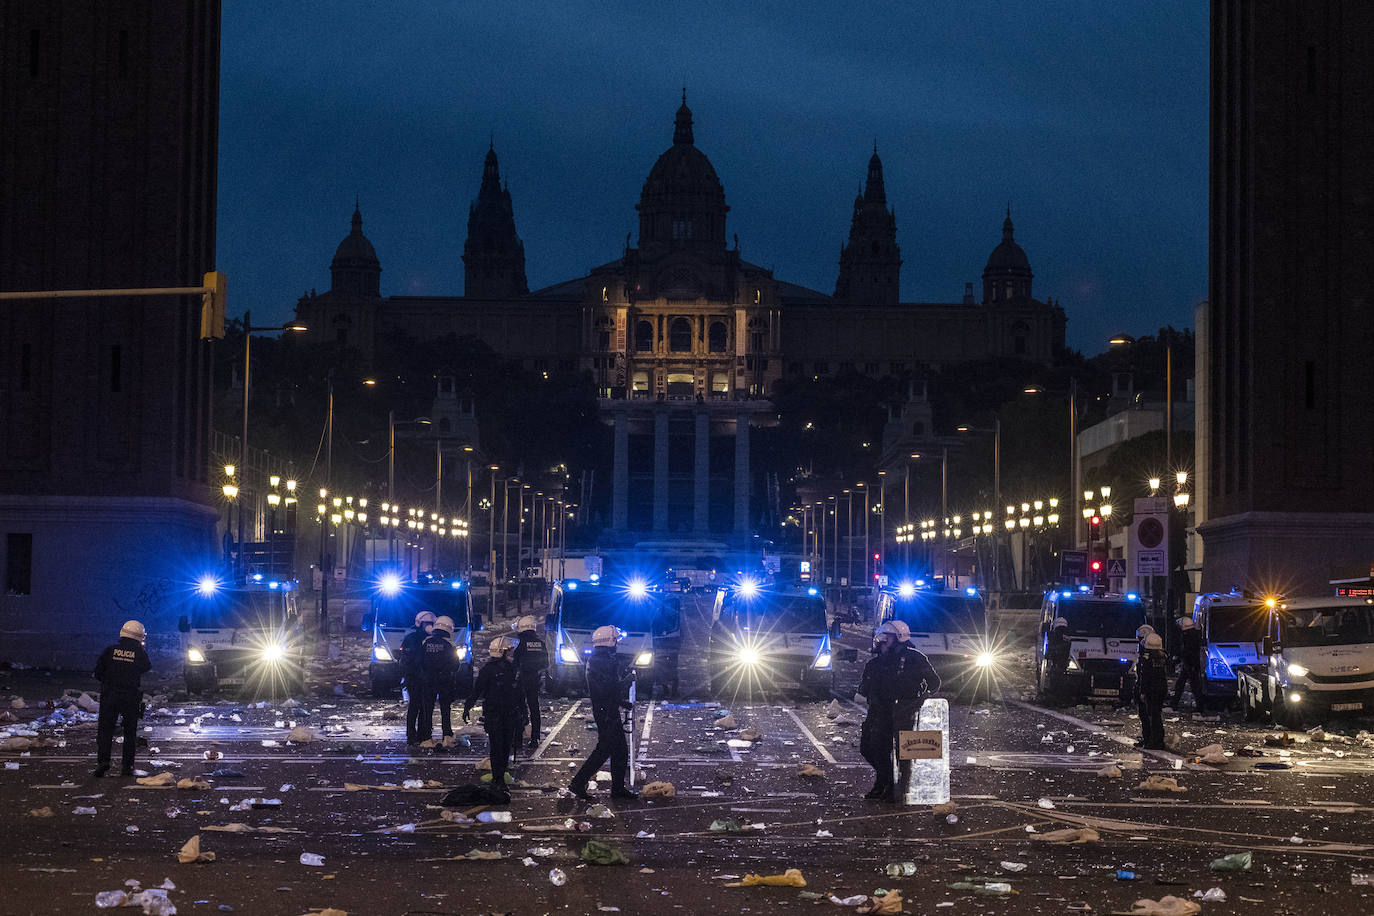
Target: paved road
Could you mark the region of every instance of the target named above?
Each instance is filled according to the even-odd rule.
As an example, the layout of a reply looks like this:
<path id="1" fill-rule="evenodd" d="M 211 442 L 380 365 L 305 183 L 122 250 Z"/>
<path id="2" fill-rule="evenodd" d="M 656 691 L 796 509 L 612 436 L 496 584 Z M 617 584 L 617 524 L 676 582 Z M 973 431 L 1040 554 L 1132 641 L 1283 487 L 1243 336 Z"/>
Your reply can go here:
<path id="1" fill-rule="evenodd" d="M 613 818 L 589 817 L 587 805 L 556 794 L 594 740 L 585 701 L 558 698 L 547 703 L 545 740 L 519 764 L 510 824 L 444 820 L 441 788 L 405 788 L 405 780 L 433 781 L 445 787 L 473 781 L 486 747 L 480 731 L 467 729 L 473 746 L 443 755 L 409 753 L 401 738 L 400 702 L 367 698 L 360 655 L 321 664 L 302 707 L 191 704 L 170 698 L 145 723 L 152 751 L 139 756 L 148 771 L 207 778 L 210 790 L 151 788 L 118 779 L 89 779 L 94 727 L 87 723 L 37 731 L 65 745 L 1 754 L 0 829 L 5 835 L 0 913 L 93 912 L 96 894 L 137 878 L 147 888 L 172 878 L 171 898 L 181 913 L 301 914 L 329 905 L 353 913 L 599 912 L 787 912 L 813 906 L 808 893 L 863 894 L 895 887 L 909 900 L 906 912 L 1107 912 L 1128 910 L 1133 900 L 1224 889 L 1228 902 L 1203 904 L 1204 913 L 1370 913 L 1370 887 L 1352 885 L 1352 873 L 1374 872 L 1374 825 L 1368 787 L 1374 752 L 1356 737 L 1361 723 L 1344 723 L 1349 740 L 1304 740 L 1286 749 L 1266 747 L 1262 728 L 1181 717 L 1169 725 L 1183 756 L 1133 748 L 1134 718 L 1107 708 L 1047 709 L 1025 699 L 1030 664 L 1013 655 L 994 703 L 951 707 L 953 823 L 929 810 L 863 801 L 872 776 L 855 748 L 863 707 L 848 698 L 857 669 L 843 665 L 838 681 L 839 715 L 827 715 L 827 702 L 784 696 L 725 705 L 741 727 L 757 727 L 763 739 L 752 743 L 714 725 L 723 708 L 684 678 L 681 698 L 642 703 L 635 739 L 645 778 L 670 780 L 679 790 L 675 800 L 611 805 Z M 803 871 L 807 888 L 727 887 L 745 873 L 776 874 L 791 866 Z M 584 866 L 576 856 L 590 837 L 612 843 L 629 856 L 630 866 Z M 0 688 L 34 697 L 88 685 L 79 681 L 16 679 Z M 1264 755 L 1208 766 L 1187 759 L 1213 741 L 1236 753 L 1250 745 Z M 1058 828 L 1094 828 L 1096 842 L 1058 846 L 1041 838 Z M 1003 898 L 950 887 L 955 881 L 1004 880 L 1016 892 Z M 176 850 L 197 833 L 214 863 L 178 865 Z M 1213 858 L 1250 850 L 1251 871 L 1222 874 L 1208 868 Z M 1149 775 L 1175 778 L 1187 792 L 1146 792 L 1137 788 Z M 292 722 L 314 728 L 318 740 L 298 746 L 285 742 Z M 915 875 L 888 877 L 889 862 L 913 862 Z M 739 832 L 711 832 L 712 821 L 758 826 Z M 280 798 L 280 807 L 243 807 L 245 798 Z M 819 781 L 796 775 L 806 762 L 825 770 Z M 244 834 L 210 830 L 236 822 L 255 829 Z M 323 867 L 300 865 L 301 853 L 323 855 Z M 565 886 L 549 883 L 552 867 L 567 872 Z M 486 862 L 464 858 L 475 851 L 503 856 Z M 1122 770 L 1119 779 L 1097 775 L 1110 764 Z M 586 833 L 564 827 L 568 819 L 591 825 Z M 1136 872 L 1137 880 L 1117 880 L 1117 869 Z M 46 805 L 51 819 L 28 815 Z M 844 639 L 863 643 L 857 627 Z"/>

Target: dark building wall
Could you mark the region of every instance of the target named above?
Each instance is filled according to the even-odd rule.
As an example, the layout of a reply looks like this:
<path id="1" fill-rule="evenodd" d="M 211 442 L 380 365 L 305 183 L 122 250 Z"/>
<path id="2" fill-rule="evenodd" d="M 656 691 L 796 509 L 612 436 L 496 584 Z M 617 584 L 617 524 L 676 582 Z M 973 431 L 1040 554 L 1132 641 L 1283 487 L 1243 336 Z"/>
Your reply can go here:
<path id="1" fill-rule="evenodd" d="M 52 2 L 9 0 L 0 5 L 0 284 L 4 291 L 199 286 L 203 272 L 213 268 L 218 106 L 219 3 L 197 0 Z M 7 301 L 0 312 L 0 429 L 0 493 L 204 497 L 209 423 L 208 346 L 200 341 L 198 296 Z"/>
<path id="2" fill-rule="evenodd" d="M 1374 328 L 1369 311 L 1374 290 L 1374 161 L 1369 156 L 1374 144 L 1374 3 L 1217 0 L 1213 3 L 1212 70 L 1210 363 L 1213 375 L 1209 512 L 1214 517 L 1250 511 L 1329 512 L 1374 510 Z"/>

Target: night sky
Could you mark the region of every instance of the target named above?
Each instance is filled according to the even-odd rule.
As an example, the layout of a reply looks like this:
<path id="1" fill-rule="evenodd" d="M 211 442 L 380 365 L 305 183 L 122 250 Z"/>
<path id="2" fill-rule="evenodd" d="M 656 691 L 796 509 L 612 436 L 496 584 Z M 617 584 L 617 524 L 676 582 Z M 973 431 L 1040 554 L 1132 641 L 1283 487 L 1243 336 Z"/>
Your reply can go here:
<path id="1" fill-rule="evenodd" d="M 685 83 L 697 141 L 717 169 L 730 207 L 726 234 L 738 234 L 744 259 L 773 269 L 778 279 L 833 293 L 839 251 L 875 139 L 884 164 L 889 204 L 896 209 L 904 301 L 958 302 L 969 280 L 981 298 L 981 273 L 1010 202 L 1017 238 L 1032 261 L 1035 298 L 1058 298 L 1067 312 L 1069 345 L 1093 355 L 1113 332 L 1152 333 L 1161 326 L 1192 327 L 1192 309 L 1207 291 L 1208 4 L 1202 0 L 932 0 L 849 4 L 825 0 L 774 2 L 419 2 L 231 0 L 223 5 L 217 267 L 229 275 L 232 315 L 251 308 L 255 325 L 285 321 L 303 291 L 329 287 L 328 266 L 359 198 L 366 232 L 382 260 L 382 295 L 461 295 L 467 216 L 491 136 L 511 191 L 531 290 L 572 278 L 620 255 L 627 232 L 639 233 L 634 206 L 652 162 L 671 145 L 673 119 Z"/>

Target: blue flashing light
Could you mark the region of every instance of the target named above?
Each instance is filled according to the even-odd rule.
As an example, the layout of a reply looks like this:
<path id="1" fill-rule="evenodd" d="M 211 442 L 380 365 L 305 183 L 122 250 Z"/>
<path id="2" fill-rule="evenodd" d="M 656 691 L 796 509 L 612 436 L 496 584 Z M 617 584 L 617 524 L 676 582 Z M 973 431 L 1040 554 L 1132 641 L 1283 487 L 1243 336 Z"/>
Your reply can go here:
<path id="1" fill-rule="evenodd" d="M 200 596 L 205 597 L 209 597 L 215 594 L 219 588 L 219 583 L 213 576 L 204 576 L 197 582 L 197 591 Z"/>
<path id="2" fill-rule="evenodd" d="M 642 599 L 648 594 L 648 587 L 647 582 L 641 579 L 633 579 L 628 582 L 627 586 L 630 597 L 637 599 Z"/>
<path id="3" fill-rule="evenodd" d="M 1133 592 L 1126 595 L 1126 599 L 1130 601 L 1135 601 L 1139 600 L 1138 594 Z"/>
<path id="4" fill-rule="evenodd" d="M 254 573 L 251 578 L 255 582 L 260 582 L 264 579 L 263 574 L 259 573 Z"/>
<path id="5" fill-rule="evenodd" d="M 596 573 L 591 573 L 588 579 L 593 583 L 599 582 L 600 578 L 600 575 Z"/>
<path id="6" fill-rule="evenodd" d="M 280 586 L 280 582 L 275 580 L 267 582 L 270 589 L 278 589 Z"/>
<path id="7" fill-rule="evenodd" d="M 1067 590 L 1061 592 L 1061 597 L 1068 598 L 1072 596 L 1072 592 Z"/>
<path id="8" fill-rule="evenodd" d="M 575 581 L 571 581 L 566 583 L 568 590 L 576 590 L 579 584 Z"/>
<path id="9" fill-rule="evenodd" d="M 807 588 L 807 594 L 810 596 L 814 596 L 818 595 L 818 590 L 815 586 Z"/>
<path id="10" fill-rule="evenodd" d="M 388 573 L 381 576 L 378 583 L 381 593 L 385 596 L 392 597 L 400 593 L 402 586 L 401 577 L 395 573 Z"/>
<path id="11" fill-rule="evenodd" d="M 1130 659 L 1126 657 L 1118 657 L 1118 661 L 1123 664 L 1129 664 Z"/>
<path id="12" fill-rule="evenodd" d="M 924 587 L 926 584 L 926 579 L 920 578 L 915 581 L 915 585 L 918 587 Z"/>
<path id="13" fill-rule="evenodd" d="M 751 578 L 742 578 L 738 584 L 737 589 L 737 593 L 741 596 L 747 598 L 755 597 L 759 590 L 759 583 Z"/>
<path id="14" fill-rule="evenodd" d="M 907 598 L 912 597 L 915 592 L 916 586 L 910 582 L 902 582 L 898 588 L 898 593 L 900 597 Z"/>
<path id="15" fill-rule="evenodd" d="M 1085 584 L 1086 585 L 1079 585 L 1078 589 L 1080 593 L 1086 593 L 1090 591 L 1089 586 Z"/>
<path id="16" fill-rule="evenodd" d="M 458 590 L 462 589 L 463 585 L 462 581 L 454 581 L 449 584 L 452 589 Z"/>
<path id="17" fill-rule="evenodd" d="M 971 596 L 977 596 L 977 591 L 976 587 L 966 587 L 965 590 L 966 595 Z"/>

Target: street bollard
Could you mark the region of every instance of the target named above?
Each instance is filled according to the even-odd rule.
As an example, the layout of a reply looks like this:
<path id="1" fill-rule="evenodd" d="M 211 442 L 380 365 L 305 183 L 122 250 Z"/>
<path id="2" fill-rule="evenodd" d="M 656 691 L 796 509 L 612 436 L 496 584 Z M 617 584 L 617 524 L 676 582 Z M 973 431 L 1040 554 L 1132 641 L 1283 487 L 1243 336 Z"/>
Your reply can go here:
<path id="1" fill-rule="evenodd" d="M 918 719 L 916 732 L 903 732 L 902 736 L 913 736 L 899 742 L 902 756 L 911 760 L 911 772 L 903 802 L 908 805 L 930 806 L 950 802 L 949 723 L 948 700 L 941 698 L 928 698 L 922 705 Z M 938 732 L 938 749 L 935 737 Z"/>

